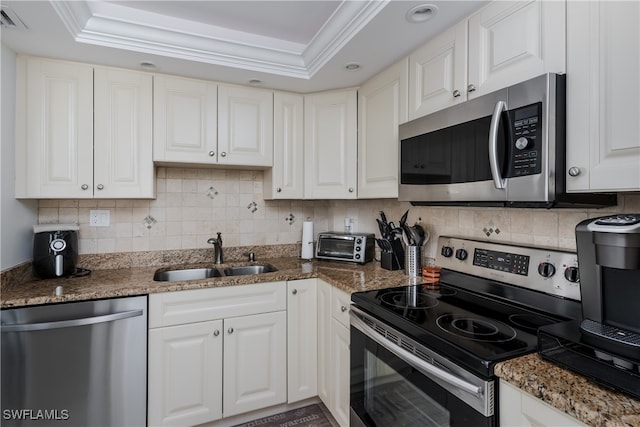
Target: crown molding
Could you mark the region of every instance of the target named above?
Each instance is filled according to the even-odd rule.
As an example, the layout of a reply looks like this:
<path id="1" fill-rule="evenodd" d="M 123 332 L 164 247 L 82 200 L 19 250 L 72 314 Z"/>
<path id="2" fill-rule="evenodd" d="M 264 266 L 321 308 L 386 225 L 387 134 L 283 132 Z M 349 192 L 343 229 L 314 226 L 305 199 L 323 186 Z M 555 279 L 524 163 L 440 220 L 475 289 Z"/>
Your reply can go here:
<path id="1" fill-rule="evenodd" d="M 385 7 L 390 0 L 343 1 L 308 45 L 281 40 L 133 9 L 106 2 L 84 1 L 52 1 L 51 5 L 75 40 L 79 42 L 170 57 L 303 79 L 310 79 L 372 19 Z"/>

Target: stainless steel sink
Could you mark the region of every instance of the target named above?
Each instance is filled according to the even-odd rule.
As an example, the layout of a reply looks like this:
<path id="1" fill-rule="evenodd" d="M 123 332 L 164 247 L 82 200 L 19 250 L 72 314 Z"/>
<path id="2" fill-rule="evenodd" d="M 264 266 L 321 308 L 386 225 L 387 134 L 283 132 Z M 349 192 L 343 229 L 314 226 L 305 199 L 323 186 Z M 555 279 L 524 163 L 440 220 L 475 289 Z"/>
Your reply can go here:
<path id="1" fill-rule="evenodd" d="M 173 270 L 159 270 L 154 273 L 154 281 L 187 281 L 218 277 L 260 274 L 277 271 L 276 268 L 269 264 L 262 264 L 260 265 L 232 266 L 223 269 L 210 267 L 206 268 L 179 269 Z"/>
<path id="2" fill-rule="evenodd" d="M 223 275 L 217 268 L 195 268 L 193 269 L 172 270 L 162 271 L 157 271 L 154 275 L 154 281 L 186 281 L 217 277 L 222 277 Z"/>
<path id="3" fill-rule="evenodd" d="M 268 264 L 260 265 L 237 266 L 229 267 L 224 269 L 225 276 L 232 276 L 245 275 L 260 274 L 277 271 L 274 267 Z"/>

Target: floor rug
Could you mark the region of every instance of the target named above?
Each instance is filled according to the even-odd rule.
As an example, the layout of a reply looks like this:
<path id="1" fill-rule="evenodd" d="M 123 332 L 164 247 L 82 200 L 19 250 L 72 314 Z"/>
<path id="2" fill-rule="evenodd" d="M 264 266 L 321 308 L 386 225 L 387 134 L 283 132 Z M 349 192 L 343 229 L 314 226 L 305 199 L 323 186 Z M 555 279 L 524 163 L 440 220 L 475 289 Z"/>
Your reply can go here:
<path id="1" fill-rule="evenodd" d="M 332 427 L 335 425 L 327 416 L 321 407 L 317 404 L 307 406 L 281 413 L 240 424 L 234 427 Z"/>

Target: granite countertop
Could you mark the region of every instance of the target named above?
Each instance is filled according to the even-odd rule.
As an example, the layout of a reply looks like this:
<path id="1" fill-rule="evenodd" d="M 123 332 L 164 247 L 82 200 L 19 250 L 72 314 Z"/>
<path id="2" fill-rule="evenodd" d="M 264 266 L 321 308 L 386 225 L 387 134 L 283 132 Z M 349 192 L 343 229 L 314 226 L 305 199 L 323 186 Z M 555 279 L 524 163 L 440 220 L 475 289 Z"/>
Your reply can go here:
<path id="1" fill-rule="evenodd" d="M 553 363 L 544 360 L 536 353 L 498 363 L 495 368 L 495 374 L 505 381 L 538 398 L 550 405 L 588 425 L 596 427 L 625 427 L 640 426 L 640 401 L 622 393 L 617 393 L 601 386 L 585 377 L 567 370 Z"/>
<path id="2" fill-rule="evenodd" d="M 301 279 L 318 277 L 349 293 L 359 291 L 406 285 L 411 284 L 411 279 L 401 271 L 390 271 L 381 268 L 379 263 L 373 262 L 363 265 L 358 265 L 340 262 L 314 260 L 308 261 L 294 257 L 260 258 L 255 264 L 272 264 L 278 271 L 254 275 L 220 277 L 188 281 L 158 282 L 153 280 L 154 272 L 159 269 L 211 267 L 212 262 L 139 267 L 119 268 L 93 269 L 90 275 L 79 277 L 37 280 L 32 280 L 3 288 L 1 298 L 0 308 L 8 308 L 53 303 L 107 298 L 150 294 L 162 292 L 219 287 Z M 228 264 L 214 265 L 221 269 L 228 265 L 250 265 L 250 262 L 233 262 Z M 54 293 L 57 286 L 63 286 L 63 294 L 58 296 Z"/>

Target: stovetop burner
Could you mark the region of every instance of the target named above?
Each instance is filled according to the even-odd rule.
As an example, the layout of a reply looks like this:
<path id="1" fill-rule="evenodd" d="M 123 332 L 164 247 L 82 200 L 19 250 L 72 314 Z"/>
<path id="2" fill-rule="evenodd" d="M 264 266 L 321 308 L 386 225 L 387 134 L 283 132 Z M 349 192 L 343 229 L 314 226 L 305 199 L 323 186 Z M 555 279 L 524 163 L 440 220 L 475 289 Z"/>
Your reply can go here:
<path id="1" fill-rule="evenodd" d="M 511 326 L 495 320 L 464 315 L 460 316 L 453 314 L 446 314 L 436 318 L 436 324 L 444 331 L 470 340 L 497 343 L 509 341 L 515 338 L 518 333 Z"/>
<path id="2" fill-rule="evenodd" d="M 426 309 L 434 307 L 438 304 L 438 300 L 432 295 L 422 292 L 415 288 L 410 288 L 401 291 L 385 293 L 381 298 L 381 303 L 386 306 L 403 309 Z"/>

